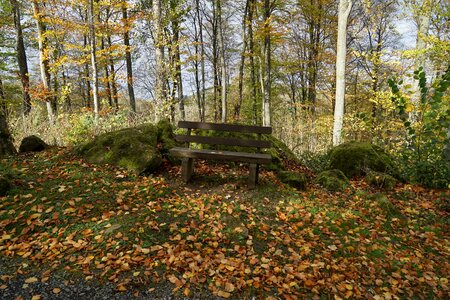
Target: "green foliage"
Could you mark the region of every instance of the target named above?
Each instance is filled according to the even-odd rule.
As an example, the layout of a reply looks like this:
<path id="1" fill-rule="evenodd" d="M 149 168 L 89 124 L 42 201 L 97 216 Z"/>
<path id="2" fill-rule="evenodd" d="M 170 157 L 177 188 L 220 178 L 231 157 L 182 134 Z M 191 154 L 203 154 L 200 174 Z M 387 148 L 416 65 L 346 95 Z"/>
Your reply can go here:
<path id="1" fill-rule="evenodd" d="M 125 110 L 117 112 L 116 114 L 111 114 L 101 117 L 96 120 L 94 116 L 91 112 L 75 114 L 71 114 L 68 119 L 69 121 L 69 127 L 67 130 L 67 134 L 63 137 L 66 143 L 74 145 L 86 142 L 93 139 L 98 134 L 109 132 L 125 127 L 128 122 L 128 111 Z M 58 118 L 62 120 L 66 117 L 62 115 Z"/>
<path id="2" fill-rule="evenodd" d="M 300 159 L 302 164 L 309 169 L 317 173 L 319 173 L 327 169 L 329 165 L 329 157 L 327 153 L 315 153 L 310 151 L 306 151 L 301 154 L 301 155 Z"/>
<path id="3" fill-rule="evenodd" d="M 448 181 L 450 177 L 450 163 L 448 158 L 450 149 L 448 136 L 450 127 L 450 98 L 447 91 L 450 84 L 450 65 L 441 77 L 434 81 L 430 87 L 427 84 L 426 75 L 422 68 L 414 72 L 415 78 L 418 82 L 420 94 L 419 101 L 413 102 L 399 89 L 403 82 L 392 79 L 388 82 L 393 94 L 392 100 L 396 107 L 398 117 L 403 122 L 405 139 L 402 154 L 400 158 L 404 167 L 403 171 L 408 178 L 415 182 L 431 187 L 443 188 L 448 186 Z"/>

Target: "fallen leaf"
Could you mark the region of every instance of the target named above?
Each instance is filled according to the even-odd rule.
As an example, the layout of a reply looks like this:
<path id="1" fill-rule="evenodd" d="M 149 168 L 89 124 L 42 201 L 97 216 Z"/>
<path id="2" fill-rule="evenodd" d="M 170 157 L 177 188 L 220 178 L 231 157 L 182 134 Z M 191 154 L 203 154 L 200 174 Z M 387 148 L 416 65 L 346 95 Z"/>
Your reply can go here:
<path id="1" fill-rule="evenodd" d="M 29 277 L 31 278 L 27 278 L 25 281 L 25 283 L 26 283 L 28 284 L 37 282 L 39 280 L 35 277 Z"/>
<path id="2" fill-rule="evenodd" d="M 53 288 L 52 292 L 55 294 L 59 294 L 61 291 L 61 289 L 59 288 Z"/>

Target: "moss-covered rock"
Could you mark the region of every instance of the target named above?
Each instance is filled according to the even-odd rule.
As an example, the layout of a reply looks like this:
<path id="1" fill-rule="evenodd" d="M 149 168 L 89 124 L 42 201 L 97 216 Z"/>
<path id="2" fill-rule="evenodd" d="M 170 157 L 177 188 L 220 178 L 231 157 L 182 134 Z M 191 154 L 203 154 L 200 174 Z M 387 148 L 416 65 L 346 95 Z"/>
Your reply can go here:
<path id="1" fill-rule="evenodd" d="M 22 141 L 20 145 L 19 150 L 20 153 L 29 152 L 39 152 L 44 150 L 49 147 L 48 146 L 43 140 L 38 137 L 34 135 L 30 135 L 32 136 L 25 137 Z"/>
<path id="2" fill-rule="evenodd" d="M 398 181 L 392 176 L 388 174 L 382 173 L 381 172 L 370 171 L 366 174 L 365 178 L 367 183 L 371 186 L 387 190 L 393 190 L 396 185 Z"/>
<path id="3" fill-rule="evenodd" d="M 159 142 L 158 137 L 162 135 L 162 130 L 160 131 L 157 126 L 150 124 L 146 124 L 133 128 L 128 128 L 113 132 L 100 135 L 90 142 L 82 146 L 78 150 L 79 154 L 86 158 L 90 163 L 103 163 L 115 165 L 122 167 L 136 174 L 151 173 L 157 170 L 162 161 L 162 155 L 159 150 L 162 146 L 158 147 Z"/>
<path id="4" fill-rule="evenodd" d="M 337 169 L 333 169 L 331 170 L 327 170 L 320 173 L 318 175 L 316 179 L 316 183 L 320 185 L 326 189 L 330 191 L 343 191 L 349 185 L 349 181 L 348 179 L 343 172 Z"/>
<path id="5" fill-rule="evenodd" d="M 349 178 L 357 176 L 365 175 L 369 170 L 386 173 L 396 177 L 398 176 L 398 171 L 391 157 L 381 148 L 367 142 L 359 142 L 354 141 L 345 143 L 333 148 L 329 154 L 330 165 L 329 166 L 330 169 L 339 169 Z"/>
<path id="6" fill-rule="evenodd" d="M 5 196 L 11 188 L 11 184 L 9 180 L 3 176 L 0 176 L 0 197 Z"/>
<path id="7" fill-rule="evenodd" d="M 306 175 L 302 173 L 293 172 L 289 171 L 281 171 L 279 172 L 278 173 L 278 177 L 282 182 L 300 190 L 305 190 L 308 180 Z"/>
<path id="8" fill-rule="evenodd" d="M 168 119 L 164 119 L 159 121 L 156 126 L 158 131 L 158 148 L 162 156 L 166 158 L 169 162 L 174 163 L 178 163 L 180 162 L 179 158 L 174 157 L 170 154 L 169 150 L 174 147 L 179 146 L 179 143 L 175 141 L 175 135 L 173 129 L 173 127 Z"/>

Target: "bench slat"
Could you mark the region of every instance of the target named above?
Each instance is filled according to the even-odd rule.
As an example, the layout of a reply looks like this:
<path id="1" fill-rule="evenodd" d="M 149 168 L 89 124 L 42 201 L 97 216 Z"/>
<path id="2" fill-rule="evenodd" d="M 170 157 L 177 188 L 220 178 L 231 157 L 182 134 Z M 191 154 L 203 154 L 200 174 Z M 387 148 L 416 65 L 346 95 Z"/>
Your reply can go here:
<path id="1" fill-rule="evenodd" d="M 191 149 L 179 147 L 174 148 L 170 149 L 170 153 L 175 156 L 179 157 L 190 158 L 208 159 L 215 160 L 221 160 L 237 162 L 260 163 L 271 163 L 272 159 L 270 155 L 266 154 L 225 151 L 210 150 L 202 149 Z"/>
<path id="2" fill-rule="evenodd" d="M 268 134 L 272 134 L 272 127 L 256 126 L 248 125 L 226 124 L 209 123 L 203 122 L 179 121 L 178 126 L 180 128 L 189 128 L 194 129 L 213 130 L 223 131 L 236 132 L 247 133 Z"/>
<path id="3" fill-rule="evenodd" d="M 269 141 L 261 140 L 250 140 L 252 139 L 245 140 L 236 138 L 218 137 L 209 136 L 191 135 L 177 135 L 176 140 L 183 143 L 186 142 L 190 142 L 202 144 L 216 145 L 237 146 L 248 147 L 267 148 L 271 148 L 273 144 Z"/>

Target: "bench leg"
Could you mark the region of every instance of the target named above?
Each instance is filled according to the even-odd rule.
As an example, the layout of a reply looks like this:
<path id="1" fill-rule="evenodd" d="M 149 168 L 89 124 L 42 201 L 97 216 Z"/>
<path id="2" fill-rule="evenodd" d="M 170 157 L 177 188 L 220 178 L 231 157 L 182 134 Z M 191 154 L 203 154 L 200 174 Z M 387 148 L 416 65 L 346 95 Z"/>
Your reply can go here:
<path id="1" fill-rule="evenodd" d="M 248 187 L 251 189 L 255 188 L 257 183 L 258 183 L 258 179 L 259 165 L 257 164 L 250 164 L 249 167 L 250 171 L 248 183 Z"/>
<path id="2" fill-rule="evenodd" d="M 182 163 L 182 179 L 187 183 L 191 177 L 193 173 L 193 159 L 191 158 L 183 158 Z"/>

